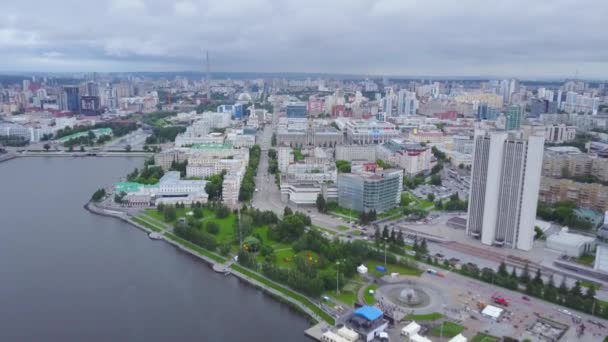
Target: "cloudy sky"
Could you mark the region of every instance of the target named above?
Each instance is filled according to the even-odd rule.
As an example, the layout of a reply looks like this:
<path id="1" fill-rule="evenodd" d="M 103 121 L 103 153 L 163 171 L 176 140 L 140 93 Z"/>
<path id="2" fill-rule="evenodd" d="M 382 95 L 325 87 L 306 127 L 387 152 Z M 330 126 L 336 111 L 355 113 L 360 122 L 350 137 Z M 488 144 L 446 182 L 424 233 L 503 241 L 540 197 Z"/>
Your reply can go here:
<path id="1" fill-rule="evenodd" d="M 605 22 L 608 11 L 608 1 L 590 0 L 233 0 L 3 0 L 0 12 L 0 71 L 159 71 L 198 70 L 202 68 L 204 51 L 210 51 L 212 71 L 313 72 L 396 75 L 558 77 L 573 77 L 577 69 L 582 77 L 608 78 L 608 48 Z"/>

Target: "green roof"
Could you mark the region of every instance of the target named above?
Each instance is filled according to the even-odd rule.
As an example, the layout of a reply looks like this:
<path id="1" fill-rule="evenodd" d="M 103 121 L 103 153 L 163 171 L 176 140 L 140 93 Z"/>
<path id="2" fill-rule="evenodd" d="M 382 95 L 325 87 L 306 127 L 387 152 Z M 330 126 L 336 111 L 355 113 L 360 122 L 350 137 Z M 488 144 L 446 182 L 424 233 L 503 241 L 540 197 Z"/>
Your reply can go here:
<path id="1" fill-rule="evenodd" d="M 128 193 L 133 192 L 137 192 L 143 185 L 139 183 L 133 182 L 119 182 L 115 184 L 115 188 L 117 193 L 123 192 Z"/>

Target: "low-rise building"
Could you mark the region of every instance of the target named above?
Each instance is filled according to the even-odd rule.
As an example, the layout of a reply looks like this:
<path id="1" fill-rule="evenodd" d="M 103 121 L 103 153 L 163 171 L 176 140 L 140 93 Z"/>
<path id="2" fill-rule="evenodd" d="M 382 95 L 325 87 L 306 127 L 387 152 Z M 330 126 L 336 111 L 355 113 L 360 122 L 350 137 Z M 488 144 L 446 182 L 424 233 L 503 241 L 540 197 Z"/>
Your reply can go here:
<path id="1" fill-rule="evenodd" d="M 430 171 L 432 155 L 430 148 L 424 147 L 417 143 L 410 143 L 396 140 L 392 140 L 377 147 L 377 158 L 403 169 L 406 176 L 413 176 Z"/>
<path id="2" fill-rule="evenodd" d="M 335 160 L 356 161 L 366 161 L 371 162 L 377 160 L 376 153 L 376 145 L 338 145 L 335 149 Z"/>
<path id="3" fill-rule="evenodd" d="M 551 235 L 547 238 L 546 243 L 547 248 L 557 251 L 571 257 L 578 257 L 592 252 L 595 245 L 595 238 L 578 234 L 570 233 L 567 228 L 563 228 L 560 232 Z"/>
<path id="4" fill-rule="evenodd" d="M 207 202 L 208 196 L 205 190 L 206 181 L 202 180 L 181 180 L 179 171 L 171 171 L 164 174 L 156 185 L 147 185 L 131 182 L 120 182 L 115 185 L 116 194 L 125 193 L 123 200 L 128 206 L 148 206 L 161 204 L 175 204 L 182 203 L 187 205 L 198 202 L 203 203 Z"/>
<path id="5" fill-rule="evenodd" d="M 386 122 L 366 120 L 350 120 L 340 119 L 335 122 L 342 122 L 338 126 L 342 125 L 346 134 L 346 142 L 349 144 L 380 144 L 399 137 L 400 133 L 396 126 L 392 123 Z"/>

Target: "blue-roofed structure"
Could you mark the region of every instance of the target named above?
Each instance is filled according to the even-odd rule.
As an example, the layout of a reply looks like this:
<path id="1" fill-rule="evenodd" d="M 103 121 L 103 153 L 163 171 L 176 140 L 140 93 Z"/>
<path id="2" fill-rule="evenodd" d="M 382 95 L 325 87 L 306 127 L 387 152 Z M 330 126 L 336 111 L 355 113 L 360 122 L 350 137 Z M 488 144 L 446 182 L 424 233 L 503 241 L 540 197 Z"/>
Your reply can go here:
<path id="1" fill-rule="evenodd" d="M 383 315 L 382 311 L 375 307 L 371 306 L 363 306 L 355 310 L 355 315 L 362 317 L 369 321 L 374 321 L 379 318 L 383 316 Z"/>

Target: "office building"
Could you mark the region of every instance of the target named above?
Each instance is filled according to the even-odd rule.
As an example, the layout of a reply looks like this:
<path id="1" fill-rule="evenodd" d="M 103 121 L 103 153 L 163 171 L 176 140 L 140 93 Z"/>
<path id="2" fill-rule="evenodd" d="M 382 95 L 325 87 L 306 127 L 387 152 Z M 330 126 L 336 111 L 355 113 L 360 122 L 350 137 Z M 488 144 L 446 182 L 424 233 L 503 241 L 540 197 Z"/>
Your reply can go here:
<path id="1" fill-rule="evenodd" d="M 292 103 L 287 103 L 285 107 L 286 115 L 289 118 L 306 118 L 307 116 L 307 104 L 302 102 L 290 102 Z"/>
<path id="2" fill-rule="evenodd" d="M 506 120 L 505 125 L 505 129 L 508 130 L 519 130 L 521 126 L 523 111 L 521 107 L 516 105 L 511 105 L 505 114 L 505 118 Z"/>
<path id="3" fill-rule="evenodd" d="M 354 210 L 361 212 L 374 210 L 378 213 L 387 211 L 399 205 L 401 196 L 403 179 L 403 170 L 393 169 L 387 169 L 382 171 L 372 172 L 348 173 L 340 173 L 338 176 L 338 203 L 342 207 Z"/>
<path id="4" fill-rule="evenodd" d="M 479 103 L 477 110 L 477 118 L 479 121 L 484 120 L 495 120 L 500 112 L 495 108 L 491 107 L 485 102 L 481 102 L 483 103 Z"/>
<path id="5" fill-rule="evenodd" d="M 335 151 L 335 160 L 358 161 L 365 161 L 372 162 L 377 160 L 376 155 L 376 145 L 337 145 Z"/>
<path id="6" fill-rule="evenodd" d="M 550 113 L 557 113 L 557 103 L 546 99 L 532 99 L 530 102 L 530 116 L 538 118 L 541 114 Z"/>
<path id="7" fill-rule="evenodd" d="M 80 113 L 80 103 L 79 86 L 64 86 L 65 105 L 65 109 L 73 113 Z"/>
<path id="8" fill-rule="evenodd" d="M 418 107 L 418 101 L 416 97 L 416 92 L 410 92 L 403 89 L 398 92 L 397 97 L 397 114 L 400 116 L 405 116 L 416 115 Z"/>
<path id="9" fill-rule="evenodd" d="M 510 138 L 507 132 L 487 132 L 476 131 L 470 193 L 470 201 L 468 211 L 467 234 L 481 240 L 482 244 L 503 246 L 525 250 L 531 250 L 533 242 L 537 203 L 540 183 L 543 154 L 544 136 L 530 136 L 527 140 Z"/>
<path id="10" fill-rule="evenodd" d="M 391 139 L 399 137 L 400 132 L 394 124 L 387 122 L 360 120 L 349 120 L 345 122 L 343 131 L 346 131 L 347 142 L 351 144 L 377 144 L 386 142 Z"/>

